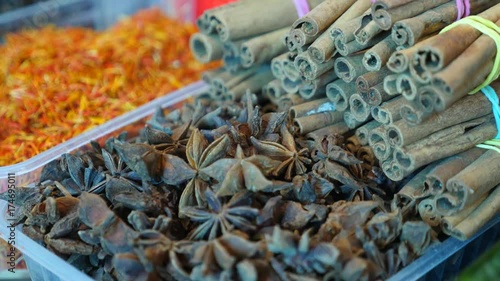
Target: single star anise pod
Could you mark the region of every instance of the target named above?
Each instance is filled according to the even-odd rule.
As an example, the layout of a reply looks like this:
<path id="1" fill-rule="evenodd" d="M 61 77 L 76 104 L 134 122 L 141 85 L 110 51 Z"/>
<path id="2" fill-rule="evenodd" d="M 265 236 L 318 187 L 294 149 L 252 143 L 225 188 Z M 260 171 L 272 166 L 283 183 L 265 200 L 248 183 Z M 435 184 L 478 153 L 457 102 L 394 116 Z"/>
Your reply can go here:
<path id="1" fill-rule="evenodd" d="M 211 165 L 202 169 L 200 171 L 217 180 L 220 184 L 216 187 L 213 188 L 217 190 L 217 196 L 224 196 L 233 195 L 239 192 L 239 191 L 247 189 L 253 191 L 258 191 L 267 189 L 272 187 L 276 184 L 266 178 L 271 172 L 280 162 L 263 155 L 254 155 L 249 157 L 245 157 L 243 150 L 239 145 L 234 158 L 224 158 L 217 161 Z"/>
<path id="2" fill-rule="evenodd" d="M 250 207 L 252 201 L 249 192 L 244 191 L 235 195 L 225 204 L 221 203 L 220 199 L 208 188 L 206 192 L 206 197 L 208 205 L 208 209 L 197 207 L 186 207 L 182 212 L 193 221 L 201 223 L 190 235 L 191 239 L 207 239 L 212 240 L 234 228 L 246 231 L 251 231 L 255 229 L 253 221 L 259 212 L 257 209 Z"/>
<path id="3" fill-rule="evenodd" d="M 171 135 L 159 130 L 157 130 L 148 126 L 145 128 L 144 132 L 147 142 L 152 145 L 157 149 L 164 153 L 168 153 L 173 154 L 180 156 L 185 155 L 186 147 L 189 139 L 188 136 L 191 123 L 190 121 L 182 126 L 174 129 Z"/>
<path id="4" fill-rule="evenodd" d="M 201 132 L 196 128 L 192 133 L 187 144 L 186 151 L 186 156 L 188 163 L 179 157 L 171 154 L 163 154 L 163 173 L 162 177 L 165 183 L 178 186 L 184 182 L 189 181 L 185 187 L 181 195 L 179 205 L 180 215 L 182 215 L 182 209 L 189 206 L 206 206 L 205 192 L 209 187 L 208 181 L 210 179 L 201 171 L 218 160 L 225 156 L 226 152 L 229 147 L 229 139 L 227 135 L 221 137 L 209 144 Z"/>
<path id="5" fill-rule="evenodd" d="M 299 274 L 308 273 L 312 273 L 323 274 L 336 267 L 339 254 L 338 249 L 330 243 L 310 241 L 309 231 L 304 232 L 300 237 L 294 233 L 275 227 L 272 235 L 266 235 L 267 246 L 268 250 L 278 256 L 278 259 L 282 261 L 285 265 Z"/>
<path id="6" fill-rule="evenodd" d="M 251 142 L 259 153 L 267 156 L 275 160 L 281 161 L 281 164 L 274 169 L 271 174 L 274 176 L 285 174 L 285 180 L 289 181 L 296 175 L 301 175 L 307 173 L 307 166 L 312 162 L 309 157 L 307 148 L 303 148 L 297 151 L 294 138 L 285 125 L 281 125 L 281 130 L 282 144 L 270 141 L 261 141 L 253 137 L 250 137 Z"/>
<path id="7" fill-rule="evenodd" d="M 246 280 L 252 275 L 268 275 L 257 272 L 257 268 L 251 268 L 254 266 L 260 267 L 257 263 L 253 262 L 255 258 L 263 259 L 262 252 L 262 245 L 258 242 L 251 242 L 245 234 L 240 232 L 227 233 L 216 239 L 207 242 L 199 243 L 194 246 L 194 254 L 190 262 L 192 266 L 190 277 L 193 280 Z"/>

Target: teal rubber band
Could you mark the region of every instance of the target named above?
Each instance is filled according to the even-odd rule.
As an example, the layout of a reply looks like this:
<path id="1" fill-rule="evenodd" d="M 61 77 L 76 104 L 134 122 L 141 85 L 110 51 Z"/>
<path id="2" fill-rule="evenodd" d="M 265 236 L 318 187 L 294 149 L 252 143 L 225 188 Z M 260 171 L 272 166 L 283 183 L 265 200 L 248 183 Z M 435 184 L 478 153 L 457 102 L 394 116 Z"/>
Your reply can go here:
<path id="1" fill-rule="evenodd" d="M 496 139 L 500 139 L 500 102 L 498 97 L 495 91 L 492 87 L 488 85 L 481 89 L 481 91 L 488 99 L 492 104 L 492 109 L 494 117 L 496 122 L 497 128 L 497 132 L 498 132 L 495 138 Z"/>

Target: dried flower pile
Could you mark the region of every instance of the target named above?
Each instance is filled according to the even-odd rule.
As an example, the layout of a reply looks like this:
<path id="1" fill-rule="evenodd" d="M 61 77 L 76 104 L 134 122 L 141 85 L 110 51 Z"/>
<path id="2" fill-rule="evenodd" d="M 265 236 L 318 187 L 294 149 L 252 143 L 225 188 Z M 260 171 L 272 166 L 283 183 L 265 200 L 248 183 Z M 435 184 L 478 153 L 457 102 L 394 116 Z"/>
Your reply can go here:
<path id="1" fill-rule="evenodd" d="M 0 166 L 10 165 L 30 158 L 93 127 L 131 110 L 140 105 L 199 79 L 199 73 L 214 66 L 198 64 L 186 50 L 190 35 L 196 30 L 193 25 L 180 23 L 166 17 L 157 8 L 142 11 L 111 28 L 102 32 L 81 28 L 63 28 L 47 27 L 37 30 L 31 30 L 6 35 L 6 43 L 0 46 L 0 123 L 9 130 L 3 130 L 0 134 Z"/>

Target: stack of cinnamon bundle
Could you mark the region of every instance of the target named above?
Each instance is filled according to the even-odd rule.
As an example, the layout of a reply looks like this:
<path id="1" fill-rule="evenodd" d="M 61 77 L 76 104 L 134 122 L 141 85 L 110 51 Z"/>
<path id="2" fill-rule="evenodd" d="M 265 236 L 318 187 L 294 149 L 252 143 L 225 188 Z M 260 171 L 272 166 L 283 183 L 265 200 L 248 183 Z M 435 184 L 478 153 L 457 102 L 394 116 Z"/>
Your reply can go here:
<path id="1" fill-rule="evenodd" d="M 449 159 L 462 158 L 462 154 L 485 151 L 473 147 L 495 137 L 497 130 L 490 100 L 483 93 L 467 96 L 471 92 L 478 92 L 478 86 L 486 80 L 493 68 L 496 51 L 495 41 L 469 25 L 460 25 L 440 33 L 446 27 L 462 17 L 477 15 L 500 25 L 500 1 L 470 0 L 466 11 L 456 1 L 406 0 L 327 0 L 310 3 L 311 11 L 297 19 L 295 8 L 288 12 L 295 17 L 284 26 L 280 8 L 274 11 L 274 18 L 279 21 L 274 30 L 266 30 L 266 35 L 276 35 L 260 50 L 265 59 L 255 61 L 266 64 L 247 67 L 243 64 L 236 73 L 227 66 L 231 64 L 226 60 L 226 69 L 206 74 L 213 86 L 218 79 L 232 87 L 237 84 L 244 84 L 238 90 L 240 94 L 230 96 L 237 99 L 248 89 L 257 93 L 263 85 L 262 93 L 275 105 L 278 111 L 286 111 L 293 122 L 295 135 L 317 140 L 328 134 L 354 135 L 351 140 L 355 153 L 362 148 L 371 158 L 367 158 L 372 164 L 378 161 L 383 171 L 391 180 L 400 181 L 423 169 L 393 203 L 420 209 L 420 215 L 432 225 L 442 225 L 446 232 L 461 238 L 469 236 L 471 230 L 456 230 L 457 223 L 471 215 L 485 202 L 498 194 L 490 193 L 499 183 L 492 183 L 473 199 L 459 198 L 465 188 L 475 189 L 466 183 L 458 189 L 454 184 L 447 185 L 448 179 L 441 179 L 441 191 L 405 197 L 410 189 L 428 189 L 427 173 L 434 167 L 443 167 Z M 480 155 L 459 167 L 465 177 L 476 178 L 470 167 Z M 442 206 L 465 203 L 453 213 L 439 211 Z M 204 35 L 215 37 L 220 28 L 215 27 L 210 33 Z M 492 83 L 493 90 L 500 93 L 500 83 Z M 226 7 L 235 7 L 250 2 L 244 0 Z M 202 20 L 206 22 L 212 17 L 209 10 Z M 254 22 L 260 21 L 261 13 L 254 13 Z M 492 170 L 481 176 L 493 179 Z M 448 216 L 461 215 L 450 223 Z M 232 36 L 241 43 L 248 40 Z M 212 19 L 212 27 L 221 23 Z M 500 156 L 487 152 L 493 159 Z M 269 38 L 253 34 L 254 38 Z M 437 210 L 429 216 L 429 209 Z M 273 55 L 268 50 L 278 50 Z"/>
<path id="2" fill-rule="evenodd" d="M 207 62 L 222 59 L 224 63 L 224 68 L 205 74 L 204 79 L 211 87 L 210 92 L 213 98 L 226 98 L 239 101 L 247 90 L 256 93 L 261 92 L 262 87 L 273 80 L 269 64 L 273 58 L 286 52 L 286 46 L 281 42 L 288 30 L 290 25 L 299 18 L 293 1 L 285 0 L 256 0 L 250 1 L 242 0 L 205 11 L 196 21 L 200 32 L 193 35 L 190 41 L 190 49 L 199 62 Z M 315 7 L 323 0 L 308 0 L 308 6 Z"/>

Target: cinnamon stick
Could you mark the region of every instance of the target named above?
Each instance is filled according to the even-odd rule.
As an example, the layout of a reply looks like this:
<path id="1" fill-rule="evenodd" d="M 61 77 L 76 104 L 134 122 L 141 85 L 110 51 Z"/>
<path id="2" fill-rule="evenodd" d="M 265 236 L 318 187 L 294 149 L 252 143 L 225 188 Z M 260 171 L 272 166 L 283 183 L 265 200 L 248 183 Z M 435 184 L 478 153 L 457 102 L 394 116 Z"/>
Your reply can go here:
<path id="1" fill-rule="evenodd" d="M 374 106 L 371 112 L 374 119 L 384 125 L 389 125 L 401 119 L 400 108 L 408 102 L 402 97 L 396 97 L 392 99 L 383 103 L 379 106 Z"/>
<path id="2" fill-rule="evenodd" d="M 484 196 L 477 200 L 475 202 L 459 212 L 453 215 L 449 216 L 443 216 L 441 220 L 441 228 L 444 233 L 448 235 L 456 238 L 461 239 L 460 231 L 457 231 L 456 228 L 460 223 L 467 219 L 472 212 L 479 206 L 484 202 L 488 195 L 484 195 Z"/>
<path id="3" fill-rule="evenodd" d="M 295 131 L 302 135 L 303 135 L 321 128 L 329 126 L 342 121 L 343 116 L 343 112 L 333 111 L 328 111 L 319 113 L 295 118 L 293 123 L 297 130 Z"/>
<path id="4" fill-rule="evenodd" d="M 391 145 L 400 147 L 408 145 L 433 133 L 448 127 L 484 116 L 492 113 L 491 102 L 483 95 L 471 95 L 459 101 L 446 110 L 438 114 L 434 114 L 431 118 L 423 122 L 417 126 L 412 126 L 408 124 L 403 120 L 400 120 L 388 127 L 388 135 Z"/>
<path id="5" fill-rule="evenodd" d="M 314 62 L 320 63 L 324 62 L 334 56 L 335 50 L 335 46 L 332 42 L 330 35 L 333 29 L 339 24 L 355 18 L 362 15 L 371 5 L 370 1 L 366 0 L 360 0 L 362 1 L 357 1 L 353 4 L 326 30 L 309 46 L 308 50 Z"/>
<path id="6" fill-rule="evenodd" d="M 288 28 L 283 28 L 265 34 L 260 36 L 255 37 L 241 44 L 240 51 L 242 63 L 243 67 L 249 67 L 255 64 L 259 64 L 267 62 L 271 60 L 278 55 L 286 52 L 286 46 L 276 43 L 283 37 L 286 32 L 288 32 Z"/>
<path id="7" fill-rule="evenodd" d="M 346 111 L 349 107 L 349 100 L 350 96 L 356 93 L 356 85 L 353 83 L 347 83 L 340 79 L 338 79 L 333 82 L 328 84 L 326 88 L 326 94 L 330 101 L 334 103 L 336 110 L 341 111 Z"/>
<path id="8" fill-rule="evenodd" d="M 382 125 L 370 131 L 368 139 L 369 143 L 373 150 L 375 155 L 380 162 L 385 161 L 391 157 L 393 153 L 393 148 L 389 144 L 387 139 L 385 127 Z"/>
<path id="9" fill-rule="evenodd" d="M 189 44 L 191 52 L 194 56 L 199 62 L 206 63 L 217 60 L 222 58 L 223 52 L 222 42 L 214 35 L 208 35 L 200 33 L 194 33 L 190 38 Z"/>
<path id="10" fill-rule="evenodd" d="M 372 107 L 380 105 L 383 102 L 389 100 L 393 98 L 393 96 L 389 95 L 384 89 L 384 87 L 383 82 L 379 84 L 378 84 L 371 88 L 369 88 L 367 92 L 363 93 L 361 93 L 361 96 L 366 103 Z"/>
<path id="11" fill-rule="evenodd" d="M 365 52 L 364 56 L 362 61 L 365 68 L 369 71 L 378 71 L 384 66 L 385 66 L 391 55 L 396 49 L 396 44 L 391 37 L 387 36 L 384 40 L 381 41 Z"/>
<path id="12" fill-rule="evenodd" d="M 351 111 L 348 110 L 343 112 L 343 118 L 345 123 L 350 129 L 354 129 L 358 127 L 364 123 L 363 121 L 359 121 L 356 119 Z"/>
<path id="13" fill-rule="evenodd" d="M 334 104 L 330 100 L 326 98 L 318 99 L 312 101 L 306 102 L 292 106 L 289 111 L 289 117 L 292 119 L 298 118 L 300 117 L 312 115 L 324 112 L 334 111 L 336 110 Z"/>
<path id="14" fill-rule="evenodd" d="M 317 78 L 313 80 L 309 80 L 305 81 L 299 89 L 299 94 L 306 100 L 310 99 L 324 96 L 326 92 L 326 85 L 337 79 L 337 77 L 334 72 L 330 71 L 323 74 Z"/>
<path id="15" fill-rule="evenodd" d="M 279 111 L 288 111 L 292 106 L 297 105 L 304 103 L 303 99 L 298 95 L 296 94 L 286 94 L 278 99 L 276 104 L 278 108 Z"/>
<path id="16" fill-rule="evenodd" d="M 490 139 L 496 135 L 496 127 L 494 119 L 467 131 L 460 136 L 445 142 L 438 142 L 430 143 L 426 146 L 413 149 L 403 149 L 399 148 L 394 151 L 394 158 L 397 162 L 395 167 L 392 167 L 392 170 L 384 170 L 387 176 L 393 180 L 400 180 L 418 168 L 435 161 L 461 152 L 469 149 L 480 143 Z"/>
<path id="17" fill-rule="evenodd" d="M 383 84 L 384 86 L 384 91 L 390 95 L 394 96 L 399 94 L 396 87 L 396 82 L 399 75 L 397 74 L 393 74 L 385 77 Z"/>
<path id="18" fill-rule="evenodd" d="M 422 96 L 424 97 L 419 97 L 419 101 L 424 99 L 425 104 L 429 104 L 429 107 L 425 107 L 420 103 L 416 101 L 408 101 L 400 106 L 400 115 L 402 119 L 406 121 L 410 125 L 415 126 L 430 118 L 432 116 L 433 110 L 432 101 L 428 101 L 425 99 L 429 96 Z"/>
<path id="19" fill-rule="evenodd" d="M 355 119 L 359 122 L 363 122 L 367 120 L 371 115 L 371 106 L 367 104 L 359 94 L 353 94 L 349 99 L 350 111 Z"/>
<path id="20" fill-rule="evenodd" d="M 248 90 L 253 93 L 260 92 L 264 85 L 270 82 L 274 79 L 271 72 L 269 67 L 266 68 L 263 68 L 259 71 L 250 77 L 229 90 L 227 94 L 228 97 L 235 101 L 239 101 L 243 97 Z"/>
<path id="21" fill-rule="evenodd" d="M 352 55 L 354 56 L 344 57 L 340 57 L 334 60 L 334 70 L 337 76 L 346 82 L 354 81 L 358 76 L 362 75 L 368 71 L 364 68 L 362 64 L 363 54 Z"/>
<path id="22" fill-rule="evenodd" d="M 323 63 L 317 63 L 312 60 L 308 52 L 305 52 L 298 55 L 297 56 L 294 61 L 295 68 L 297 69 L 302 76 L 309 80 L 313 80 L 317 78 L 324 73 L 330 70 L 334 67 L 335 60 L 333 58 Z"/>
<path id="23" fill-rule="evenodd" d="M 423 187 L 424 187 L 423 194 L 428 195 L 438 195 L 444 192 L 447 181 L 454 176 L 471 164 L 481 156 L 485 151 L 484 149 L 477 148 L 473 148 L 458 154 L 445 159 L 438 164 L 428 174 L 425 179 Z"/>
<path id="24" fill-rule="evenodd" d="M 224 65 L 229 71 L 235 72 L 242 68 L 242 62 L 240 54 L 240 52 L 241 44 L 246 40 L 240 40 L 242 41 L 237 41 L 233 42 L 233 41 L 224 42 L 223 45 L 223 55 L 222 57 Z"/>
<path id="25" fill-rule="evenodd" d="M 438 215 L 436 211 L 436 204 L 434 199 L 432 198 L 427 198 L 423 200 L 418 204 L 418 210 L 419 214 L 423 221 L 427 223 L 429 226 L 434 227 L 439 226 L 441 222 L 441 216 Z"/>
<path id="26" fill-rule="evenodd" d="M 213 17 L 213 21 L 216 25 L 217 32 L 222 41 L 233 41 L 248 37 L 266 33 L 278 29 L 290 26 L 298 17 L 296 9 L 293 1 L 283 0 L 255 0 L 253 1 L 245 1 L 238 5 L 223 10 L 217 13 Z M 321 0 L 308 0 L 309 8 L 314 8 L 322 2 Z M 255 19 L 255 15 L 258 15 L 258 20 Z M 279 11 L 278 16 L 276 11 Z"/>
<path id="27" fill-rule="evenodd" d="M 364 146 L 369 144 L 368 139 L 370 132 L 381 125 L 380 123 L 375 120 L 373 120 L 356 129 L 355 134 L 359 140 L 360 144 Z"/>
<path id="28" fill-rule="evenodd" d="M 441 70 L 459 57 L 466 59 L 465 50 L 470 48 L 474 43 L 477 47 L 472 48 L 469 52 L 479 52 L 479 54 L 496 52 L 496 48 L 494 42 L 486 35 L 482 36 L 482 33 L 476 29 L 468 25 L 458 25 L 450 30 L 435 36 L 429 38 L 421 43 L 417 55 L 412 58 L 412 74 L 417 77 L 424 79 Z M 495 6 L 479 14 L 479 16 L 494 22 L 498 25 L 497 21 L 500 19 L 499 7 Z M 481 41 L 475 43 L 479 37 L 484 37 Z M 483 63 L 476 60 L 472 62 L 478 64 Z M 459 69 L 453 69 L 459 73 Z"/>
<path id="29" fill-rule="evenodd" d="M 498 173 L 500 166 L 500 156 L 497 151 L 488 150 L 475 161 L 446 182 L 446 188 L 449 193 L 457 198 L 456 202 L 450 202 L 447 198 L 439 197 L 436 199 L 438 210 L 442 215 L 452 215 L 462 210 L 473 203 L 485 194 L 500 184 L 500 173 Z"/>
<path id="30" fill-rule="evenodd" d="M 400 6 L 395 7 L 387 9 L 388 8 L 376 9 L 372 10 L 373 12 L 373 18 L 380 28 L 384 30 L 388 30 L 392 27 L 393 23 L 398 21 L 418 15 L 428 10 L 445 3 L 449 0 L 421 0 L 419 1 L 415 1 L 409 2 Z"/>
<path id="31" fill-rule="evenodd" d="M 455 230 L 453 233 L 454 237 L 463 240 L 469 239 L 472 235 L 478 231 L 482 226 L 496 215 L 497 215 L 500 207 L 500 188 L 497 186 L 489 196 L 465 219 L 460 224 L 456 226 Z"/>
<path id="32" fill-rule="evenodd" d="M 332 125 L 322 128 L 318 129 L 307 134 L 306 137 L 312 139 L 316 141 L 319 141 L 324 137 L 328 135 L 335 134 L 344 134 L 350 130 L 344 122 L 339 122 Z"/>
<path id="33" fill-rule="evenodd" d="M 373 71 L 365 73 L 361 76 L 357 77 L 356 82 L 357 89 L 359 93 L 364 93 L 368 92 L 369 88 L 371 88 L 383 82 L 384 78 L 388 75 L 392 73 L 387 67 L 384 67 L 378 71 Z"/>
<path id="34" fill-rule="evenodd" d="M 271 70 L 274 77 L 278 79 L 283 79 L 284 77 L 283 61 L 287 60 L 289 56 L 289 53 L 284 53 L 280 55 L 275 57 L 271 60 Z"/>
<path id="35" fill-rule="evenodd" d="M 414 79 L 408 74 L 410 73 L 401 73 L 396 80 L 396 90 L 397 92 L 402 94 L 407 100 L 415 100 L 417 96 L 419 87 L 422 85 Z"/>
<path id="36" fill-rule="evenodd" d="M 328 27 L 348 9 L 356 0 L 326 0 L 321 3 L 314 8 L 304 16 L 302 18 L 298 19 L 292 24 L 292 28 L 297 28 L 303 31 L 306 35 L 310 36 L 314 36 L 323 31 Z"/>
<path id="37" fill-rule="evenodd" d="M 264 86 L 263 91 L 271 100 L 277 100 L 286 94 L 284 90 L 281 85 L 281 80 L 277 79 L 275 79 Z"/>
<path id="38" fill-rule="evenodd" d="M 456 3 L 448 2 L 424 12 L 414 17 L 405 19 L 395 22 L 392 28 L 392 38 L 396 44 L 408 48 L 412 46 L 426 35 L 431 34 L 454 22 L 457 18 L 457 10 Z"/>

